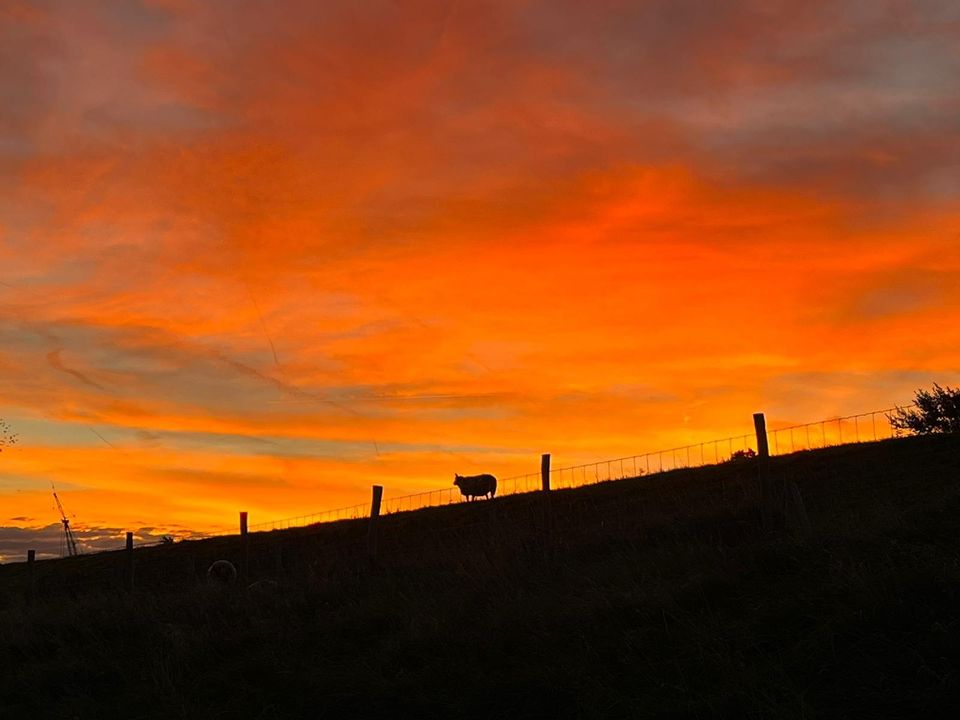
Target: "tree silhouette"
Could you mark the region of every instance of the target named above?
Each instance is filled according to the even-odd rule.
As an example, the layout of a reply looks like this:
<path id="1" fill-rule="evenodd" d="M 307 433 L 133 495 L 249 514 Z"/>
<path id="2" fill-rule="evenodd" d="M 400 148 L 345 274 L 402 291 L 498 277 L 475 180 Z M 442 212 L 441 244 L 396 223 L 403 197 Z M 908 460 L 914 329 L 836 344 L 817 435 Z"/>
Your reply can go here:
<path id="1" fill-rule="evenodd" d="M 12 431 L 8 423 L 4 419 L 0 418 L 0 452 L 2 452 L 4 448 L 16 444 L 18 438 L 17 434 Z"/>
<path id="2" fill-rule="evenodd" d="M 895 412 L 887 416 L 893 428 L 899 431 L 910 431 L 918 434 L 951 433 L 960 432 L 960 389 L 940 386 L 934 382 L 932 391 L 917 390 L 915 394 L 915 408 L 897 408 Z"/>

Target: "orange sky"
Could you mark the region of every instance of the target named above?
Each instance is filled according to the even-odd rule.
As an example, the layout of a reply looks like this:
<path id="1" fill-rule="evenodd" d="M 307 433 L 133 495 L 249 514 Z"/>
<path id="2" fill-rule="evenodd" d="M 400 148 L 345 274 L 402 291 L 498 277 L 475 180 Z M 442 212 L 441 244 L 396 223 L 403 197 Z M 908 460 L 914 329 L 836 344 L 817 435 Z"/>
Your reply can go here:
<path id="1" fill-rule="evenodd" d="M 919 386 L 960 381 L 960 13 L 955 2 L 432 2 L 6 1 L 0 8 L 0 413 L 22 437 L 0 457 L 0 560 L 5 538 L 56 522 L 48 487 L 54 480 L 77 523 L 90 528 L 217 529 L 235 524 L 236 510 L 248 509 L 254 522 L 364 501 L 377 481 L 392 495 L 449 485 L 453 473 L 534 471 L 544 450 L 563 465 L 747 432 L 752 411 L 765 410 L 777 425 L 905 403 Z"/>

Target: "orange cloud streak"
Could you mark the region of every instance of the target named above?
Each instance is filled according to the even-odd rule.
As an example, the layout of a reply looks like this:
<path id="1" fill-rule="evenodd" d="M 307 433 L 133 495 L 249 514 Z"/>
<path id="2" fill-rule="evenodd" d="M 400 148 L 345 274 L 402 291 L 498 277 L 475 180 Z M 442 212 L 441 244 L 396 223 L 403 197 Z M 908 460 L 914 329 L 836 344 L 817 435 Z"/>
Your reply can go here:
<path id="1" fill-rule="evenodd" d="M 660 3 L 610 5 L 586 18 L 576 5 L 423 3 L 225 6 L 167 1 L 81 7 L 10 5 L 0 17 L 0 52 L 21 62 L 0 66 L 0 83 L 15 99 L 0 126 L 0 415 L 21 427 L 22 444 L 0 457 L 0 524 L 48 525 L 50 480 L 58 483 L 78 519 L 93 524 L 222 529 L 242 507 L 261 520 L 363 501 L 375 481 L 393 494 L 448 486 L 452 472 L 489 470 L 504 475 L 533 470 L 543 450 L 565 465 L 745 432 L 752 411 L 767 409 L 774 424 L 888 406 L 932 380 L 956 381 L 960 341 L 960 189 L 949 171 L 960 154 L 955 125 L 958 26 L 938 4 L 902 12 L 898 22 L 860 5 L 809 3 L 781 17 L 739 2 L 712 10 L 704 21 Z M 922 43 L 899 38 L 904 23 Z"/>

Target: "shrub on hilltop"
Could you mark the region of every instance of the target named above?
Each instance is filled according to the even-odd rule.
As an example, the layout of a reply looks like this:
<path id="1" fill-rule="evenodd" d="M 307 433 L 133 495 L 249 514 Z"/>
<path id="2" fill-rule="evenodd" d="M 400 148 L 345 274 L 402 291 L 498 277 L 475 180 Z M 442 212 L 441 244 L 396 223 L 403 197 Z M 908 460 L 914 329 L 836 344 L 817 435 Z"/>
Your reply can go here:
<path id="1" fill-rule="evenodd" d="M 898 408 L 887 417 L 893 428 L 898 431 L 906 431 L 918 434 L 947 433 L 960 433 L 960 390 L 941 386 L 935 383 L 931 391 L 920 389 L 915 392 L 915 406 L 907 408 Z"/>

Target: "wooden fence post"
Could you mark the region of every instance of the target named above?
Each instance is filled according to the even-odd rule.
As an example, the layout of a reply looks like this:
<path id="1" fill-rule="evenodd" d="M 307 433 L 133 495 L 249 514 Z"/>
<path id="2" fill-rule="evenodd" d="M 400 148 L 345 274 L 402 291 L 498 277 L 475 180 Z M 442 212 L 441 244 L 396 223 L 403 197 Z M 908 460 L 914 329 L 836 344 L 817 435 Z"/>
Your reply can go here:
<path id="1" fill-rule="evenodd" d="M 760 499 L 761 523 L 764 529 L 772 529 L 777 518 L 776 505 L 777 499 L 771 476 L 769 462 L 769 447 L 764 413 L 760 412 L 753 415 L 758 450 L 757 455 L 758 481 Z"/>
<path id="2" fill-rule="evenodd" d="M 36 597 L 36 588 L 35 565 L 36 550 L 30 549 L 27 553 L 27 581 L 26 596 L 28 605 L 32 606 Z"/>
<path id="3" fill-rule="evenodd" d="M 761 459 L 769 459 L 769 448 L 764 413 L 760 412 L 753 415 L 754 423 L 756 434 L 758 448 L 757 453 Z"/>
<path id="4" fill-rule="evenodd" d="M 541 460 L 541 468 L 542 490 L 546 491 L 550 491 L 550 469 L 551 457 L 549 453 L 543 453 Z"/>
<path id="5" fill-rule="evenodd" d="M 127 531 L 125 545 L 125 584 L 128 591 L 132 592 L 134 589 L 134 579 L 133 532 Z"/>
<path id="6" fill-rule="evenodd" d="M 368 553 L 370 558 L 374 560 L 377 558 L 378 548 L 378 520 L 380 513 L 383 491 L 383 487 L 375 484 L 372 488 L 372 500 L 368 531 Z"/>
<path id="7" fill-rule="evenodd" d="M 240 511 L 240 518 L 241 552 L 241 566 L 240 575 L 245 578 L 250 578 L 249 555 L 248 515 L 248 511 Z"/>

